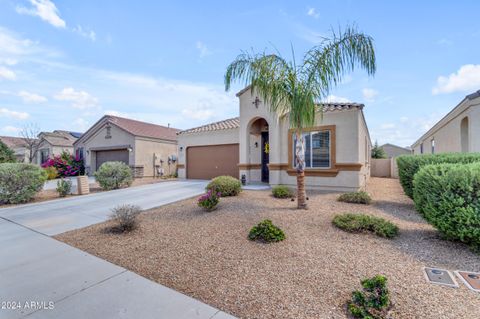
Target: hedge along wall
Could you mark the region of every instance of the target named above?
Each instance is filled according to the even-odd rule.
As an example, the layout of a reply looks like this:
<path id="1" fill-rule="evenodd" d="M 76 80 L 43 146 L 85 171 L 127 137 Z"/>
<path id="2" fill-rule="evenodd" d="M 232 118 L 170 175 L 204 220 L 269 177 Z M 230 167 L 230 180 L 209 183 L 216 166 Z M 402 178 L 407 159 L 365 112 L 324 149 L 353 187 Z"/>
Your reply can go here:
<path id="1" fill-rule="evenodd" d="M 460 241 L 468 244 L 477 249 L 480 249 L 480 163 L 472 163 L 470 164 L 440 164 L 423 166 L 414 177 L 414 200 L 416 208 L 424 217 L 427 221 L 440 231 L 447 239 Z"/>
<path id="2" fill-rule="evenodd" d="M 480 162 L 480 153 L 444 153 L 442 154 L 414 155 L 403 155 L 398 157 L 397 160 L 398 170 L 400 182 L 406 195 L 413 199 L 413 180 L 415 175 L 423 166 L 431 164 L 452 163 L 467 163 Z"/>

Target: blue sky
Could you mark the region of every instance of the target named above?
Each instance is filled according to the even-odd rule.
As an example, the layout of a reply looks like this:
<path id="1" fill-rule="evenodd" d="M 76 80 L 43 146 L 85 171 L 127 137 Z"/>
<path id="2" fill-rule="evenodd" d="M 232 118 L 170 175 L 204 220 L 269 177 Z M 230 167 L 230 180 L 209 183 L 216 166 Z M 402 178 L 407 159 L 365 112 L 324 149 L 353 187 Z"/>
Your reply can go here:
<path id="1" fill-rule="evenodd" d="M 374 37 L 377 57 L 377 74 L 371 79 L 361 70 L 353 73 L 331 93 L 331 100 L 365 102 L 365 114 L 373 140 L 408 146 L 467 95 L 480 88 L 480 25 L 478 21 L 479 1 L 236 1 L 142 1 L 0 0 L 0 135 L 16 135 L 27 123 L 37 123 L 42 130 L 66 129 L 82 132 L 106 113 L 120 115 L 164 125 L 169 124 L 182 129 L 238 115 L 238 103 L 234 93 L 242 87 L 237 86 L 230 92 L 224 92 L 223 77 L 226 66 L 243 50 L 272 51 L 274 47 L 290 59 L 290 45 L 294 46 L 297 56 L 319 42 L 321 36 L 327 36 L 330 28 L 356 23 L 360 30 Z"/>

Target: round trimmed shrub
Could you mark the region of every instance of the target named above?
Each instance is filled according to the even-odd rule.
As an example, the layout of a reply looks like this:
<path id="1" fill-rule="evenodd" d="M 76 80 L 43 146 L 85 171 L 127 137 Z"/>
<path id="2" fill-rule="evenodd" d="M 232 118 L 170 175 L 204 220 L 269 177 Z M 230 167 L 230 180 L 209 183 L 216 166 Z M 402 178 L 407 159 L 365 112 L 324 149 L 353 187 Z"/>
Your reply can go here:
<path id="1" fill-rule="evenodd" d="M 119 189 L 119 188 L 131 185 L 133 181 L 133 177 L 132 172 L 129 166 L 122 162 L 115 161 L 103 163 L 99 168 L 94 174 L 96 180 L 102 188 L 102 189 L 107 190 Z"/>
<path id="2" fill-rule="evenodd" d="M 464 164 L 476 162 L 480 162 L 480 153 L 444 153 L 440 154 L 412 155 L 402 155 L 397 158 L 397 163 L 400 182 L 405 193 L 409 197 L 413 199 L 413 189 L 414 187 L 413 182 L 415 174 L 425 165 L 447 163 L 464 163 Z"/>
<path id="3" fill-rule="evenodd" d="M 268 243 L 282 241 L 285 239 L 285 235 L 283 231 L 278 227 L 273 224 L 271 220 L 266 219 L 261 222 L 250 230 L 248 237 L 251 241 L 252 240 L 260 241 Z"/>
<path id="4" fill-rule="evenodd" d="M 356 191 L 358 192 L 353 192 L 345 193 L 339 196 L 337 200 L 343 202 L 359 204 L 363 204 L 367 205 L 371 203 L 372 200 L 369 194 L 364 191 Z"/>
<path id="5" fill-rule="evenodd" d="M 429 165 L 425 166 L 416 174 L 413 182 L 414 186 L 414 201 L 416 209 L 423 215 L 425 219 L 442 233 L 447 239 L 460 241 L 470 245 L 476 249 L 480 248 L 480 163 L 474 163 L 470 164 L 445 164 Z"/>
<path id="6" fill-rule="evenodd" d="M 47 178 L 47 175 L 45 171 L 36 165 L 23 163 L 5 163 L 0 165 L 0 201 L 3 203 L 17 204 L 27 202 L 33 199 L 36 194 L 41 191 Z"/>
<path id="7" fill-rule="evenodd" d="M 211 180 L 211 182 L 207 185 L 206 189 L 214 191 L 219 192 L 221 197 L 236 196 L 241 192 L 241 182 L 237 179 L 233 177 L 229 176 L 218 176 Z"/>
<path id="8" fill-rule="evenodd" d="M 292 190 L 288 187 L 284 185 L 277 185 L 272 188 L 272 195 L 276 198 L 292 198 L 294 195 Z"/>

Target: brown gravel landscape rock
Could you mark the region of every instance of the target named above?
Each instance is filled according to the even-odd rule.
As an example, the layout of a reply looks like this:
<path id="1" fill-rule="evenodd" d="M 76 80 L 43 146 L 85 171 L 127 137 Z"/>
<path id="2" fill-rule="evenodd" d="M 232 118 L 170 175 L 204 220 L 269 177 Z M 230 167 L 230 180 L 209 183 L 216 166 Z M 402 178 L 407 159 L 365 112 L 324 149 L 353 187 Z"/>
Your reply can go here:
<path id="1" fill-rule="evenodd" d="M 470 291 L 461 282 L 459 288 L 448 288 L 427 283 L 422 272 L 422 266 L 435 266 L 453 270 L 480 271 L 480 255 L 474 254 L 464 245 L 446 241 L 415 212 L 411 200 L 404 196 L 397 180 L 372 178 L 367 189 L 374 201 L 370 206 L 336 202 L 338 194 L 309 192 L 309 210 L 295 210 L 296 203 L 286 199 L 275 199 L 266 191 L 244 191 L 238 197 L 222 198 L 218 210 L 208 213 L 201 210 L 194 199 L 189 199 L 143 213 L 140 218 L 140 227 L 131 233 L 119 235 L 103 232 L 109 223 L 100 224 L 59 235 L 57 239 L 129 269 L 141 275 L 242 318 L 346 318 L 345 304 L 354 289 L 360 288 L 360 280 L 378 274 L 387 275 L 394 307 L 390 313 L 391 318 L 480 318 L 480 294 Z M 392 240 L 380 238 L 373 235 L 345 233 L 331 225 L 333 215 L 345 212 L 369 213 L 390 220 L 400 227 L 400 235 Z M 272 244 L 262 244 L 246 240 L 251 227 L 266 217 L 285 231 L 286 241 Z"/>

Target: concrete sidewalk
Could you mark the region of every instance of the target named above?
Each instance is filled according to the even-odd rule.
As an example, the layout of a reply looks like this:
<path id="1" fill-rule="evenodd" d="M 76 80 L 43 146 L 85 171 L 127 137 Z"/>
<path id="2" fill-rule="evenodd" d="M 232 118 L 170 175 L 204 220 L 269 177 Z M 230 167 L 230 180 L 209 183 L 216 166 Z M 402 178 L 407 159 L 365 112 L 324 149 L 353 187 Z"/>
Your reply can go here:
<path id="1" fill-rule="evenodd" d="M 146 209 L 163 205 L 203 193 L 206 183 L 202 181 L 172 181 L 129 188 L 119 190 L 0 209 L 0 291 L 0 312 L 0 318 L 83 318 L 104 319 L 113 318 L 176 318 L 225 319 L 233 317 L 199 301 L 151 281 L 125 269 L 60 242 L 48 236 L 98 223 L 107 219 L 111 208 L 120 204 L 134 204 Z"/>

